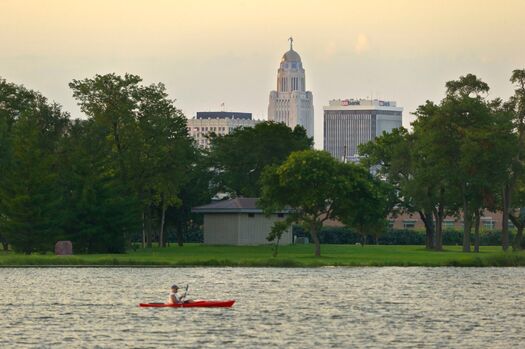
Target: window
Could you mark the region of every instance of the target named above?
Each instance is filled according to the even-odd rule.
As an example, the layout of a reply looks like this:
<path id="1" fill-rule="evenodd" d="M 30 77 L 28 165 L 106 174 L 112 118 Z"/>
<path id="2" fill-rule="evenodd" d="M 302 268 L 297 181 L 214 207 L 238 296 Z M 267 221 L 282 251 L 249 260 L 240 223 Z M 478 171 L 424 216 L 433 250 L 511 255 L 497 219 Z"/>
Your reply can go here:
<path id="1" fill-rule="evenodd" d="M 389 220 L 388 225 L 388 229 L 394 229 L 394 226 L 395 220 Z"/>
<path id="2" fill-rule="evenodd" d="M 483 228 L 488 229 L 495 229 L 496 222 L 491 218 L 483 218 L 482 220 Z"/>
<path id="3" fill-rule="evenodd" d="M 283 218 L 284 217 L 284 213 L 279 213 L 276 215 L 280 218 Z"/>
<path id="4" fill-rule="evenodd" d="M 248 217 L 253 218 L 255 217 L 255 214 L 253 213 L 248 213 Z"/>
<path id="5" fill-rule="evenodd" d="M 445 229 L 450 229 L 454 228 L 455 223 L 454 220 L 444 220 L 442 224 L 444 230 Z"/>
<path id="6" fill-rule="evenodd" d="M 406 229 L 414 229 L 415 227 L 416 221 L 414 220 L 404 220 L 403 223 L 403 228 Z"/>

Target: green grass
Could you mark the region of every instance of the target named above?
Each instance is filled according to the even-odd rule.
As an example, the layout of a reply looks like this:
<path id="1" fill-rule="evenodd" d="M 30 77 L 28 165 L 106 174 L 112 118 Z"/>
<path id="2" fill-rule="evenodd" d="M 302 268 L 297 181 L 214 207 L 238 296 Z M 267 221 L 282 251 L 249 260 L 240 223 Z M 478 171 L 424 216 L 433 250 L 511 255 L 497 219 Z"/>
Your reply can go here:
<path id="1" fill-rule="evenodd" d="M 302 245 L 280 246 L 278 257 L 272 258 L 272 246 L 208 246 L 200 244 L 187 244 L 183 247 L 173 246 L 163 248 L 141 249 L 124 254 L 102 254 L 62 256 L 32 254 L 28 256 L 20 254 L 0 252 L 0 267 L 13 266 L 235 266 L 258 267 L 311 267 L 334 266 L 525 266 L 525 252 L 513 252 L 503 253 L 500 246 L 483 246 L 480 253 L 461 253 L 461 246 L 446 246 L 443 252 L 426 251 L 423 246 L 377 246 L 373 245 L 362 247 L 351 245 L 322 245 L 321 249 L 322 257 L 313 257 L 313 245 Z"/>

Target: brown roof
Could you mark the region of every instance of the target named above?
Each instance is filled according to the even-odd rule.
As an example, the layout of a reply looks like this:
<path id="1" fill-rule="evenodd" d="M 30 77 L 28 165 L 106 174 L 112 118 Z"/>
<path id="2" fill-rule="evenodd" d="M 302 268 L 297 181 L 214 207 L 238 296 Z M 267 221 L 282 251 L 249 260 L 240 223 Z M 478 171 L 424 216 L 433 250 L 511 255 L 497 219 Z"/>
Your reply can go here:
<path id="1" fill-rule="evenodd" d="M 258 198 L 253 198 L 239 197 L 233 199 L 217 201 L 206 205 L 195 207 L 192 210 L 192 212 L 199 213 L 219 213 L 223 212 L 228 213 L 244 212 L 253 213 L 262 213 L 263 211 L 261 208 L 257 207 L 257 202 Z M 282 212 L 287 212 L 288 210 Z"/>

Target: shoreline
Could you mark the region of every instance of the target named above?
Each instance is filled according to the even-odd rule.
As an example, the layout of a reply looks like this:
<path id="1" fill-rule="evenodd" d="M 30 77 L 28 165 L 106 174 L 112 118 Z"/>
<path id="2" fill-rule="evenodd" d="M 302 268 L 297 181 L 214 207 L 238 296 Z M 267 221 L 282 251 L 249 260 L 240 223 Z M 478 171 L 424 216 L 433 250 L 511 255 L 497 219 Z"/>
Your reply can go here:
<path id="1" fill-rule="evenodd" d="M 444 251 L 439 252 L 425 250 L 424 246 L 412 245 L 370 245 L 363 247 L 348 245 L 323 245 L 321 249 L 321 257 L 314 257 L 311 245 L 292 245 L 280 247 L 278 257 L 272 257 L 272 247 L 267 245 L 255 246 L 209 246 L 201 244 L 188 244 L 183 247 L 141 249 L 123 254 L 81 254 L 69 256 L 57 256 L 49 254 L 39 254 L 25 255 L 12 252 L 0 253 L 0 268 L 183 268 L 196 267 L 261 268 L 299 268 L 350 267 L 525 267 L 525 251 L 517 252 L 502 252 L 500 246 L 483 246 L 480 253 L 462 253 L 459 246 L 446 246 Z"/>

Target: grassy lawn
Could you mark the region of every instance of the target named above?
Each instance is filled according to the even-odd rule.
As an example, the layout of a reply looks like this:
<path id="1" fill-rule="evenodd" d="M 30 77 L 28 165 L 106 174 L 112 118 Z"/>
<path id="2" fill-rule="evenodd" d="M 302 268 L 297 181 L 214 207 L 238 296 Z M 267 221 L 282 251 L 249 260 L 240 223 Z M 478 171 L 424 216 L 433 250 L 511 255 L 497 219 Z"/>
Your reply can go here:
<path id="1" fill-rule="evenodd" d="M 153 266 L 245 266 L 249 267 L 266 266 L 291 267 L 350 266 L 525 266 L 525 252 L 515 253 L 503 253 L 500 246 L 481 246 L 481 253 L 461 253 L 461 246 L 446 246 L 443 252 L 426 251 L 423 246 L 377 246 L 373 245 L 362 247 L 351 245 L 322 245 L 320 258 L 313 257 L 313 245 L 293 245 L 280 247 L 278 257 L 272 258 L 272 246 L 208 246 L 200 244 L 187 244 L 182 247 L 172 246 L 165 248 L 140 249 L 123 254 L 109 254 L 75 255 L 71 257 L 35 254 L 28 256 L 20 254 L 0 252 L 0 266 L 25 266 L 92 265 L 109 266 L 130 265 Z"/>

